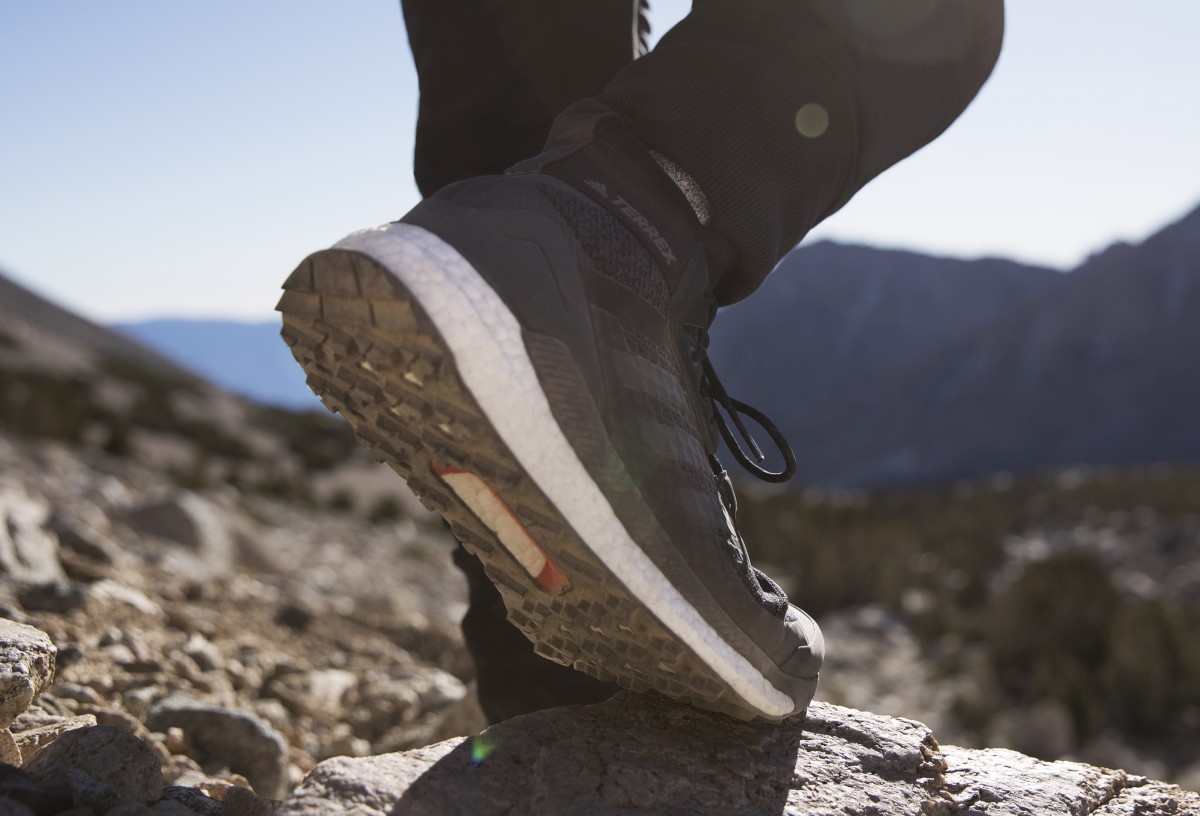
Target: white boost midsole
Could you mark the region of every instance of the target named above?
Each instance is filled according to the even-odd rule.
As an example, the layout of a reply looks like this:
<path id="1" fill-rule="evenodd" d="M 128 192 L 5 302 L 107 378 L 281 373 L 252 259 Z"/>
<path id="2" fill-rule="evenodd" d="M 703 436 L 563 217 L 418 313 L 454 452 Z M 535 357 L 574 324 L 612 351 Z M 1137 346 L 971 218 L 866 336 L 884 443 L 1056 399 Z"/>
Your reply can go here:
<path id="1" fill-rule="evenodd" d="M 792 713 L 795 704 L 713 630 L 634 542 L 579 459 L 557 423 L 523 343 L 521 326 L 502 300 L 457 251 L 434 234 L 413 225 L 396 223 L 351 234 L 334 247 L 361 252 L 382 264 L 408 288 L 437 327 L 453 355 L 461 378 L 516 459 L 576 532 L 616 578 L 751 706 L 767 716 L 783 717 Z"/>

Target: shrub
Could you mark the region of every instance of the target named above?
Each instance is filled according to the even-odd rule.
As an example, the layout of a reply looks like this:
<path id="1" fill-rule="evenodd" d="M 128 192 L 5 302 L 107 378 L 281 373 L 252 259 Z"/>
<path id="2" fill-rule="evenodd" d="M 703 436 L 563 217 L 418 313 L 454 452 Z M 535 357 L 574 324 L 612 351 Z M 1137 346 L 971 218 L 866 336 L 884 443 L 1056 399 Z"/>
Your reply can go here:
<path id="1" fill-rule="evenodd" d="M 403 509 L 399 500 L 394 496 L 384 496 L 377 500 L 371 508 L 368 514 L 368 520 L 372 523 L 378 523 L 399 519 L 403 514 Z"/>

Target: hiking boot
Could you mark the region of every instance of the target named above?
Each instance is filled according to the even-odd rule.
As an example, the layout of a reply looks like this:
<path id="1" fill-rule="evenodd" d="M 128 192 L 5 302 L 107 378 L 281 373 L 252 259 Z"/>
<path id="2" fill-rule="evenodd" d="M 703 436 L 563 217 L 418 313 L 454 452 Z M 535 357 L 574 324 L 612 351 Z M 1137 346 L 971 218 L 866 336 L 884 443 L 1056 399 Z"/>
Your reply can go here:
<path id="1" fill-rule="evenodd" d="M 714 455 L 721 434 L 747 459 L 713 402 L 719 400 L 740 430 L 739 413 L 751 415 L 778 440 L 779 434 L 760 414 L 724 395 L 705 353 L 708 328 L 715 314 L 713 257 L 727 265 L 728 245 L 701 224 L 690 201 L 645 148 L 617 127 L 550 150 L 504 174 L 447 186 L 395 223 L 360 232 L 305 260 L 283 286 L 283 335 L 327 406 L 343 415 L 371 450 L 396 470 L 428 507 L 442 514 L 467 548 L 481 559 L 516 625 L 544 656 L 599 678 L 740 717 L 775 721 L 804 712 L 814 692 L 824 647 L 819 628 L 752 565 L 735 525 L 732 487 Z"/>

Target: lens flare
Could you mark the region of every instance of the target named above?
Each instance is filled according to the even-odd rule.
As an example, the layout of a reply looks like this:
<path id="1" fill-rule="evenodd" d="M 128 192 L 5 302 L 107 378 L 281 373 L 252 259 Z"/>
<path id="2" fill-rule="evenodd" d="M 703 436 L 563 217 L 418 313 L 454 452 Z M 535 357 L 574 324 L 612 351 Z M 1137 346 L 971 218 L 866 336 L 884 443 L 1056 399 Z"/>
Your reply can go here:
<path id="1" fill-rule="evenodd" d="M 471 737 L 471 756 L 470 765 L 473 767 L 478 767 L 495 751 L 498 746 L 497 742 L 486 734 L 481 734 Z"/>
<path id="2" fill-rule="evenodd" d="M 826 132 L 830 123 L 829 113 L 825 107 L 816 103 L 809 103 L 800 108 L 795 117 L 795 127 L 801 135 L 811 139 L 818 138 Z"/>

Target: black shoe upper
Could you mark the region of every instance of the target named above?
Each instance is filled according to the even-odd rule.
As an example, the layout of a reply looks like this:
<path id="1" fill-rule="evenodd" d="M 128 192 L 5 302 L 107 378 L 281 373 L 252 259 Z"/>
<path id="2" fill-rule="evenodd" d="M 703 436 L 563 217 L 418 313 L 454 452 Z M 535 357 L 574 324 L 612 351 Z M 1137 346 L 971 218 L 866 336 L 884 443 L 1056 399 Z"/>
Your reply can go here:
<path id="1" fill-rule="evenodd" d="M 728 477 L 714 457 L 721 436 L 731 434 L 714 406 L 717 399 L 734 415 L 749 408 L 725 395 L 706 357 L 707 330 L 716 313 L 711 292 L 722 269 L 732 268 L 731 245 L 699 223 L 685 197 L 642 146 L 618 128 L 606 128 L 579 144 L 560 144 L 502 176 L 469 181 L 446 188 L 403 219 L 439 234 L 463 254 L 505 301 L 524 327 L 526 347 L 559 425 L 631 537 L 723 637 L 770 670 L 782 668 L 801 650 L 814 652 L 779 586 L 753 567 L 735 523 L 736 506 Z M 750 408 L 750 415 L 780 443 L 774 428 Z M 816 674 L 811 660 L 804 660 L 799 670 Z"/>

